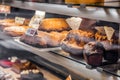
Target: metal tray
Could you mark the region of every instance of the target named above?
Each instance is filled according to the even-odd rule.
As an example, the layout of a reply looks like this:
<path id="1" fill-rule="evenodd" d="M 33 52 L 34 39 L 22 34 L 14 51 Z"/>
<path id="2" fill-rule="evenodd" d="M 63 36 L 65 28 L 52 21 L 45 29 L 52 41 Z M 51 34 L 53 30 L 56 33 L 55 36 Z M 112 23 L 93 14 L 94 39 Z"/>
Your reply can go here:
<path id="1" fill-rule="evenodd" d="M 17 38 L 13 38 L 15 39 L 13 40 L 17 42 L 25 47 L 27 47 L 34 50 L 41 51 L 46 51 L 57 50 L 61 50 L 61 48 L 60 47 L 48 48 L 40 48 L 34 47 L 30 45 L 26 44 L 25 43 L 20 41 L 19 37 L 15 37 Z"/>

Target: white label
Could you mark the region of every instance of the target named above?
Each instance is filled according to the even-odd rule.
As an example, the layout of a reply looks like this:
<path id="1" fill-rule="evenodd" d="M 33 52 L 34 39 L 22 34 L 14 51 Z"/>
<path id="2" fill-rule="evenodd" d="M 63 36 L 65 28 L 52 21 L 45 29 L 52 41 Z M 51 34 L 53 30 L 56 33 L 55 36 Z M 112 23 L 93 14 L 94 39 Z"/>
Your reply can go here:
<path id="1" fill-rule="evenodd" d="M 111 39 L 115 31 L 112 27 L 108 27 L 106 26 L 104 27 L 105 31 L 105 32 L 107 36 L 108 40 L 112 40 Z"/>
<path id="2" fill-rule="evenodd" d="M 25 20 L 25 18 L 19 17 L 15 17 L 15 23 L 22 24 L 24 24 Z"/>
<path id="3" fill-rule="evenodd" d="M 0 5 L 0 13 L 10 13 L 11 7 L 9 6 L 4 5 Z"/>
<path id="4" fill-rule="evenodd" d="M 39 16 L 42 20 L 43 18 L 44 20 L 46 12 L 44 11 L 35 11 L 35 15 Z"/>
<path id="5" fill-rule="evenodd" d="M 43 11 L 36 11 L 34 16 L 32 18 L 29 24 L 29 26 L 34 27 L 32 28 L 38 29 L 40 24 L 41 20 L 44 19 L 45 15 L 45 12 Z"/>
<path id="6" fill-rule="evenodd" d="M 72 17 L 67 19 L 66 20 L 66 21 L 73 30 L 78 30 L 81 24 L 82 20 L 82 18 L 76 17 Z"/>
<path id="7" fill-rule="evenodd" d="M 100 26 L 102 27 L 95 27 L 95 29 L 99 32 L 103 34 L 106 34 L 104 28 L 105 27 Z"/>
<path id="8" fill-rule="evenodd" d="M 72 80 L 71 75 L 70 75 L 65 79 L 68 80 Z"/>
<path id="9" fill-rule="evenodd" d="M 29 36 L 34 36 L 37 31 L 37 29 L 31 28 L 29 28 L 26 32 L 25 34 Z"/>
<path id="10" fill-rule="evenodd" d="M 38 29 L 41 21 L 41 17 L 40 19 L 39 17 L 35 15 L 36 16 L 33 16 L 29 24 L 29 26 L 33 28 Z"/>

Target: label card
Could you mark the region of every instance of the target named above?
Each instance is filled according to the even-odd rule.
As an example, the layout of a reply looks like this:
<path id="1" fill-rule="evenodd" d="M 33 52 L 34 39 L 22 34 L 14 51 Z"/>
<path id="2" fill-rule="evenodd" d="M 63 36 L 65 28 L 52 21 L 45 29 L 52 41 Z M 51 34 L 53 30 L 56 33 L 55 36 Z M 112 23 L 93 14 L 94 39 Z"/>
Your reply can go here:
<path id="1" fill-rule="evenodd" d="M 11 8 L 12 7 L 5 5 L 0 5 L 0 13 L 10 13 L 11 11 L 10 12 Z"/>
<path id="2" fill-rule="evenodd" d="M 70 75 L 65 79 L 68 80 L 72 80 L 71 75 Z"/>
<path id="3" fill-rule="evenodd" d="M 99 32 L 103 34 L 106 34 L 104 28 L 105 27 L 100 26 L 102 27 L 95 27 L 95 29 Z"/>
<path id="4" fill-rule="evenodd" d="M 41 19 L 40 17 L 39 19 L 39 17 L 35 15 L 36 16 L 33 16 L 29 24 L 29 26 L 34 27 L 32 28 L 38 29 Z"/>
<path id="5" fill-rule="evenodd" d="M 46 12 L 44 11 L 35 11 L 35 15 L 39 16 L 42 20 L 43 18 L 44 20 Z"/>
<path id="6" fill-rule="evenodd" d="M 38 29 L 39 27 L 39 25 L 42 19 L 44 19 L 45 15 L 45 12 L 43 11 L 36 11 L 34 16 L 32 18 L 29 24 L 29 26 L 34 27 L 32 28 Z"/>
<path id="7" fill-rule="evenodd" d="M 81 24 L 82 20 L 82 18 L 76 17 L 72 17 L 67 19 L 66 20 L 66 21 L 73 30 L 78 30 Z"/>
<path id="8" fill-rule="evenodd" d="M 25 18 L 19 17 L 15 17 L 15 23 L 22 24 L 24 24 L 25 20 Z"/>
<path id="9" fill-rule="evenodd" d="M 105 32 L 107 36 L 108 40 L 112 40 L 111 39 L 115 31 L 112 27 L 108 27 L 106 26 L 104 27 L 105 31 Z"/>
<path id="10" fill-rule="evenodd" d="M 26 32 L 25 34 L 29 36 L 34 36 L 37 31 L 37 29 L 31 28 L 29 28 Z"/>

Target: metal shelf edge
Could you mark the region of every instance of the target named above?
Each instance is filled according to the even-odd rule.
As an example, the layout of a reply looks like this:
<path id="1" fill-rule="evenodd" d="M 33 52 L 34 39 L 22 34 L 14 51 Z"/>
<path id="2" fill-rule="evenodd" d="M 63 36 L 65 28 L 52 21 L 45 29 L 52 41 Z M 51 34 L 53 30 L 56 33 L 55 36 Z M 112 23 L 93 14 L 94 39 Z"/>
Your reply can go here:
<path id="1" fill-rule="evenodd" d="M 106 8 L 100 8 L 94 7 L 90 9 L 89 7 L 89 9 L 83 8 L 80 9 L 76 8 L 69 7 L 66 5 L 53 4 L 43 3 L 28 2 L 14 1 L 11 3 L 6 3 L 4 4 L 9 5 L 11 6 L 25 9 L 36 10 L 47 11 L 45 12 L 52 13 L 66 15 L 70 16 L 74 16 L 86 18 L 100 20 L 108 21 L 113 22 L 120 23 L 120 16 L 119 12 L 120 14 L 120 9 L 109 8 L 105 9 Z"/>

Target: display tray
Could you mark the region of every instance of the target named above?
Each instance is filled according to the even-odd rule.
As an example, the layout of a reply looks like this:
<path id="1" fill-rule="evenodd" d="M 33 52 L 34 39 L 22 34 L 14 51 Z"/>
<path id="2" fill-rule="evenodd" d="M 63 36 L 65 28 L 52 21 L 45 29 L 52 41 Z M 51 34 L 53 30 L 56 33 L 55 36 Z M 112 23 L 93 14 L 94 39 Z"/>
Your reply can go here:
<path id="1" fill-rule="evenodd" d="M 72 55 L 68 53 L 63 51 L 64 50 L 53 50 L 55 51 L 50 51 L 50 53 L 57 54 L 58 55 L 66 58 L 74 61 L 78 63 L 82 64 L 86 66 L 86 68 L 91 69 L 97 69 L 97 71 L 101 72 L 105 72 L 109 74 L 111 74 L 115 76 L 120 77 L 120 60 L 116 63 L 109 63 L 103 60 L 103 62 L 101 66 L 94 67 L 90 65 L 87 64 L 83 57 L 83 56 L 76 55 Z"/>
<path id="2" fill-rule="evenodd" d="M 61 50 L 61 48 L 59 47 L 55 47 L 49 48 L 51 47 L 47 48 L 41 48 L 30 45 L 20 41 L 19 37 L 15 37 L 17 38 L 14 38 L 14 42 L 15 41 L 22 45 L 31 49 L 31 48 L 38 51 L 46 51 L 57 50 Z"/>
<path id="3" fill-rule="evenodd" d="M 12 38 L 12 37 L 5 35 L 4 32 L 0 31 L 1 36 L 0 34 L 0 40 L 6 40 L 4 39 L 8 40 L 11 40 Z"/>

